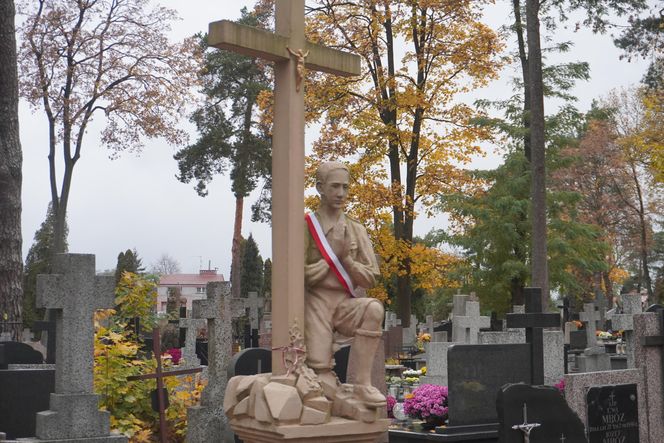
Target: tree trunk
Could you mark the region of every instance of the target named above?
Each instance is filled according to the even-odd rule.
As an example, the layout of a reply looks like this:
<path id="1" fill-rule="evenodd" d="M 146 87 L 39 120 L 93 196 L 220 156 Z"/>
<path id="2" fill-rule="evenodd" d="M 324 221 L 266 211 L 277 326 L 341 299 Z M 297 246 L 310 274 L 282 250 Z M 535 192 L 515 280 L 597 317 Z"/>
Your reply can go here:
<path id="1" fill-rule="evenodd" d="M 234 226 L 234 231 L 232 243 L 231 283 L 231 291 L 232 297 L 236 298 L 240 297 L 241 291 L 241 259 L 240 255 L 241 251 L 240 245 L 241 241 L 242 219 L 243 211 L 243 201 L 244 197 L 236 195 L 236 200 Z"/>
<path id="2" fill-rule="evenodd" d="M 3 0 L 0 4 L 0 178 L 0 322 L 12 322 L 11 332 L 14 340 L 19 340 L 21 328 L 22 284 L 23 277 L 21 221 L 22 151 L 19 138 L 17 64 L 15 32 L 15 8 L 13 0 Z"/>
<path id="3" fill-rule="evenodd" d="M 522 73 L 523 81 L 524 95 L 522 121 L 524 129 L 523 143 L 524 153 L 529 162 L 532 160 L 531 155 L 530 129 L 529 117 L 530 119 L 531 101 L 529 65 L 524 36 L 523 22 L 521 15 L 521 5 L 520 0 L 513 0 L 513 10 L 515 17 L 515 31 L 517 35 L 518 50 Z"/>
<path id="4" fill-rule="evenodd" d="M 542 306 L 544 311 L 548 310 L 549 300 L 547 251 L 546 189 L 545 147 L 544 102 L 542 70 L 542 59 L 539 26 L 539 0 L 527 0 L 526 8 L 527 24 L 528 61 L 531 101 L 530 126 L 531 160 L 531 173 L 532 249 L 531 254 L 532 286 L 542 288 Z"/>

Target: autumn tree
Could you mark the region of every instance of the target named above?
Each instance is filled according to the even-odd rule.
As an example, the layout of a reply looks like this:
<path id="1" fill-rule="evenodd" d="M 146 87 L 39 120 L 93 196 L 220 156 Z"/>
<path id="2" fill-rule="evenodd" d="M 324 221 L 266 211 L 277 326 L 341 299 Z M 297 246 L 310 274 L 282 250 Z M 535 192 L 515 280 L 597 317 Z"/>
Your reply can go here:
<path id="1" fill-rule="evenodd" d="M 618 190 L 619 201 L 629 209 L 636 218 L 638 229 L 639 285 L 647 290 L 649 302 L 655 303 L 652 278 L 650 269 L 651 265 L 649 257 L 652 243 L 653 229 L 659 215 L 662 211 L 664 201 L 662 198 L 663 184 L 656 181 L 652 169 L 648 167 L 651 161 L 651 153 L 641 148 L 639 135 L 643 126 L 644 109 L 640 91 L 636 89 L 613 92 L 607 100 L 607 105 L 614 110 L 612 117 L 613 129 L 616 135 L 616 142 L 619 146 L 626 165 L 626 175 L 628 179 Z"/>
<path id="2" fill-rule="evenodd" d="M 196 191 L 201 196 L 207 196 L 207 186 L 216 174 L 225 173 L 229 168 L 235 202 L 234 230 L 232 244 L 232 269 L 238 268 L 240 261 L 240 246 L 244 200 L 257 186 L 260 179 L 269 179 L 271 164 L 271 142 L 266 127 L 261 127 L 256 117 L 258 112 L 257 99 L 262 92 L 272 88 L 266 64 L 257 59 L 240 55 L 229 51 L 221 51 L 208 47 L 207 36 L 199 36 L 199 45 L 205 56 L 205 63 L 199 74 L 205 101 L 203 105 L 193 113 L 191 120 L 196 124 L 200 137 L 196 142 L 179 151 L 175 156 L 179 169 L 178 179 L 183 182 L 196 181 Z M 264 27 L 266 13 L 250 13 L 243 7 L 238 23 L 255 27 Z M 231 284 L 233 296 L 238 297 L 241 291 L 240 272 L 231 272 Z M 254 214 L 263 214 L 266 200 L 270 198 L 269 194 L 262 196 L 254 209 Z"/>
<path id="3" fill-rule="evenodd" d="M 19 339 L 21 328 L 21 309 L 23 292 L 22 283 L 23 276 L 21 221 L 22 154 L 19 136 L 17 58 L 15 32 L 15 6 L 13 0 L 7 0 L 0 3 L 0 213 L 0 322 L 16 322 L 10 329 L 13 339 Z"/>
<path id="4" fill-rule="evenodd" d="M 51 203 L 56 219 L 54 253 L 64 251 L 64 227 L 75 166 L 81 158 L 85 135 L 95 117 L 104 120 L 105 126 L 101 133 L 101 142 L 115 155 L 124 150 L 137 151 L 142 149 L 142 137 L 164 137 L 169 143 L 180 144 L 185 141 L 185 134 L 176 124 L 190 96 L 188 89 L 194 79 L 194 46 L 190 40 L 174 45 L 166 36 L 176 15 L 174 11 L 162 7 L 148 8 L 148 0 L 82 0 L 74 2 L 63 0 L 38 0 L 23 2 L 24 23 L 20 30 L 22 44 L 20 50 L 20 93 L 34 108 L 45 111 L 48 125 L 48 150 Z M 58 174 L 60 164 L 64 170 Z"/>
<path id="5" fill-rule="evenodd" d="M 150 273 L 158 275 L 167 275 L 179 273 L 181 269 L 179 262 L 168 254 L 164 252 L 157 260 L 156 262 L 151 265 L 150 269 Z"/>
<path id="6" fill-rule="evenodd" d="M 486 135 L 482 129 L 467 124 L 476 111 L 456 99 L 458 95 L 485 84 L 497 75 L 501 43 L 494 32 L 480 21 L 483 1 L 360 1 L 339 2 L 322 0 L 312 5 L 309 11 L 309 38 L 327 45 L 345 49 L 360 54 L 365 69 L 360 78 L 344 79 L 322 76 L 306 92 L 310 119 L 322 118 L 321 138 L 314 145 L 314 163 L 331 158 L 346 159 L 351 163 L 351 174 L 356 180 L 350 193 L 356 196 L 349 209 L 368 226 L 378 254 L 382 257 L 382 270 L 384 283 L 394 279 L 398 312 L 404 326 L 409 326 L 413 280 L 432 287 L 442 282 L 440 274 L 450 260 L 449 256 L 413 242 L 414 224 L 419 211 L 429 215 L 437 194 L 455 186 L 461 175 L 457 167 L 479 151 L 478 141 Z M 421 278 L 427 269 L 435 280 Z"/>
<path id="7" fill-rule="evenodd" d="M 543 306 L 548 306 L 549 294 L 548 288 L 547 245 L 546 182 L 546 168 L 544 94 L 545 96 L 544 73 L 542 63 L 542 35 L 539 22 L 544 21 L 549 32 L 555 30 L 557 22 L 566 20 L 570 11 L 581 10 L 587 14 L 584 24 L 592 26 L 593 30 L 599 32 L 604 31 L 611 12 L 620 15 L 645 8 L 645 0 L 553 0 L 546 2 L 535 0 L 512 0 L 515 21 L 513 28 L 517 37 L 518 51 L 523 80 L 524 100 L 522 117 L 524 128 L 524 152 L 529 161 L 532 174 L 530 185 L 531 192 L 532 242 L 531 264 L 532 284 L 542 288 Z"/>

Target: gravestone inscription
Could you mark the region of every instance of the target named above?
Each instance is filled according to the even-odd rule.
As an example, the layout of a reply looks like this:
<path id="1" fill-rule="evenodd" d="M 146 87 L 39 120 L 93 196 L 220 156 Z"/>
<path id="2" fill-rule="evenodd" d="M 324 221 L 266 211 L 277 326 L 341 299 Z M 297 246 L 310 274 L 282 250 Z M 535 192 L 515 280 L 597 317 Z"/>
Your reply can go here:
<path id="1" fill-rule="evenodd" d="M 589 443 L 605 443 L 609 442 L 632 443 L 639 443 L 639 434 L 637 384 L 623 384 L 625 385 L 602 386 L 589 388 L 587 395 L 588 421 L 588 431 Z"/>

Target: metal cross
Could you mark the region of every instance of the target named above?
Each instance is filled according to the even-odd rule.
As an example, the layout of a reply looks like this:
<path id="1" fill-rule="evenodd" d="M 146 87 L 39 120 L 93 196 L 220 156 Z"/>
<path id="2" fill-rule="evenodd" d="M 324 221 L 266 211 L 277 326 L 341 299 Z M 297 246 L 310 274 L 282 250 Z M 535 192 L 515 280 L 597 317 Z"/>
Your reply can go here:
<path id="1" fill-rule="evenodd" d="M 520 430 L 524 435 L 524 443 L 530 443 L 530 434 L 532 430 L 542 425 L 538 423 L 528 423 L 527 418 L 527 405 L 525 402 L 523 405 L 523 417 L 524 421 L 523 424 L 517 425 L 512 425 L 512 429 L 516 430 Z"/>

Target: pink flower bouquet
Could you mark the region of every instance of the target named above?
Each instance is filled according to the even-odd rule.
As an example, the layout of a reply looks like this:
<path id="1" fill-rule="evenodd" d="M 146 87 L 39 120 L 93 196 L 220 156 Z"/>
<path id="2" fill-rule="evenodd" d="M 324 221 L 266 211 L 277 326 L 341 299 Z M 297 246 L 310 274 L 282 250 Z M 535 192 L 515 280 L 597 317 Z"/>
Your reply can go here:
<path id="1" fill-rule="evenodd" d="M 422 384 L 411 393 L 407 395 L 404 402 L 404 412 L 410 417 L 423 420 L 427 420 L 431 418 L 435 418 L 446 419 L 448 412 L 448 388 L 445 386 L 441 386 L 429 384 Z"/>

